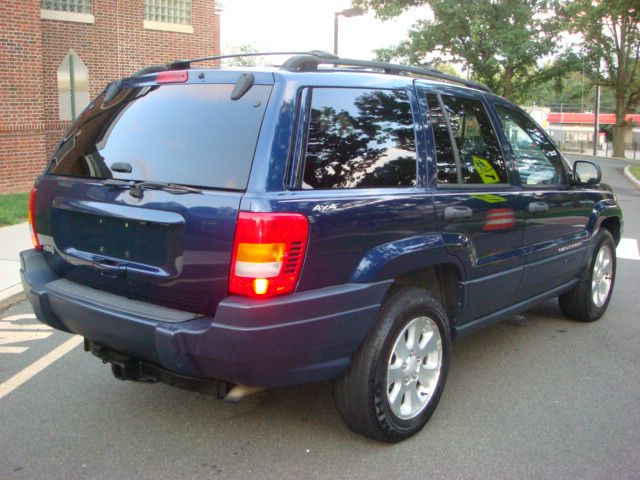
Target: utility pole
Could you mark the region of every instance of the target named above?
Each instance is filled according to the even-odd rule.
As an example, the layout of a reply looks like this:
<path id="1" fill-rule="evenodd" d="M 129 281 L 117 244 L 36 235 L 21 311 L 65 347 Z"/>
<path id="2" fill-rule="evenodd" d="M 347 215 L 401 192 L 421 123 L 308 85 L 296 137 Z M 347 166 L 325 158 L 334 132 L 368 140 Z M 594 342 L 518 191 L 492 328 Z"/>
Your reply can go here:
<path id="1" fill-rule="evenodd" d="M 559 143 L 561 151 L 563 148 L 564 138 L 563 133 L 564 135 L 563 128 L 563 105 L 561 102 L 560 107 L 560 139 Z"/>
<path id="2" fill-rule="evenodd" d="M 334 55 L 338 55 L 338 34 L 339 22 L 338 17 L 339 17 L 338 13 L 335 13 L 334 16 L 334 46 L 333 51 L 334 49 Z"/>
<path id="3" fill-rule="evenodd" d="M 594 132 L 593 137 L 594 141 L 593 146 L 593 156 L 597 156 L 598 148 L 599 123 L 600 98 L 600 85 L 596 84 L 595 106 L 594 110 L 595 114 L 594 121 Z"/>

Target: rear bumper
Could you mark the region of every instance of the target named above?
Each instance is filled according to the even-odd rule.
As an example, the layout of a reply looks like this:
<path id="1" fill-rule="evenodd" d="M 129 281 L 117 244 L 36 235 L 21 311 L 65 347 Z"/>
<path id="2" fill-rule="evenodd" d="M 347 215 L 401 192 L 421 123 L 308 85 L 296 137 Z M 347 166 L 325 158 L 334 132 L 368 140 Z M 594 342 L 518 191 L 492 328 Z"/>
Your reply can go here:
<path id="1" fill-rule="evenodd" d="M 77 334 L 121 353 L 153 363 L 180 374 L 263 387 L 278 386 L 331 379 L 341 374 L 349 366 L 352 355 L 367 335 L 383 297 L 391 281 L 368 284 L 348 284 L 299 293 L 268 300 L 258 300 L 232 296 L 226 298 L 218 305 L 215 317 L 198 316 L 120 297 L 61 279 L 51 270 L 40 252 L 29 250 L 21 253 L 21 273 L 24 290 L 39 320 L 57 329 Z"/>

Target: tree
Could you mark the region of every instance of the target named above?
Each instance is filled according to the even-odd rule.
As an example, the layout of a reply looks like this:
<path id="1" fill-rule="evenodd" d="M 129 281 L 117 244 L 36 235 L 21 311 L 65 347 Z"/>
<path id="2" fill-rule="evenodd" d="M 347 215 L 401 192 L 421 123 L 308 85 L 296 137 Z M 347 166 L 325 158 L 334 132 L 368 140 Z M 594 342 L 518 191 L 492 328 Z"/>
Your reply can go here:
<path id="1" fill-rule="evenodd" d="M 409 32 L 409 39 L 394 47 L 377 51 L 379 58 L 387 60 L 395 59 L 415 64 L 446 61 L 463 62 L 472 69 L 474 79 L 482 82 L 505 97 L 518 100 L 531 85 L 533 72 L 537 71 L 537 61 L 555 50 L 557 32 L 552 28 L 554 24 L 545 20 L 545 15 L 549 15 L 549 2 L 545 0 L 475 0 L 471 2 L 464 0 L 356 0 L 356 4 L 374 10 L 379 18 L 386 19 L 394 17 L 411 7 L 425 7 L 425 17 L 429 6 L 434 19 L 423 19 L 416 22 Z"/>
<path id="2" fill-rule="evenodd" d="M 557 76 L 535 83 L 523 96 L 521 102 L 527 105 L 533 105 L 550 107 L 553 112 L 562 110 L 566 112 L 580 112 L 593 109 L 595 102 L 595 85 L 590 77 L 580 70 L 567 70 L 563 67 L 564 72 L 562 76 Z M 614 113 L 613 93 L 610 88 L 601 88 L 600 108 L 603 113 Z M 544 76 L 542 72 L 559 68 L 554 64 L 543 66 L 540 76 Z"/>
<path id="3" fill-rule="evenodd" d="M 225 64 L 231 66 L 239 66 L 252 67 L 257 65 L 256 57 L 250 56 L 248 57 L 237 57 L 224 60 Z M 256 52 L 256 48 L 250 44 L 241 44 L 243 45 L 234 46 L 228 49 L 233 54 L 240 54 Z"/>
<path id="4" fill-rule="evenodd" d="M 593 80 L 601 85 L 610 87 L 614 93 L 616 121 L 613 131 L 613 156 L 624 157 L 625 151 L 624 140 L 625 116 L 634 107 L 640 105 L 640 6 L 637 1 L 621 0 L 561 0 L 556 9 L 559 21 L 571 32 L 581 34 L 584 40 L 582 44 L 582 52 L 589 67 L 588 71 Z"/>

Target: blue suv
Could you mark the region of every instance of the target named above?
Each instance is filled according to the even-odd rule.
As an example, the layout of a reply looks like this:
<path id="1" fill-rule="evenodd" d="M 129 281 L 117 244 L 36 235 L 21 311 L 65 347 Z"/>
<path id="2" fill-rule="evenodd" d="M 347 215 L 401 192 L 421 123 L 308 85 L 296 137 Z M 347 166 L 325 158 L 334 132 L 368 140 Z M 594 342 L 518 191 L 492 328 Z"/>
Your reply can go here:
<path id="1" fill-rule="evenodd" d="M 621 235 L 622 215 L 614 194 L 601 184 L 599 167 L 583 160 L 570 166 L 544 131 L 522 110 L 481 85 L 427 68 L 345 59 L 318 51 L 295 54 L 278 67 L 232 69 L 192 67 L 199 59 L 148 68 L 108 86 L 79 117 L 57 147 L 45 171 L 35 182 L 29 209 L 34 248 L 21 253 L 22 282 L 38 318 L 47 325 L 85 337 L 85 349 L 110 364 L 116 378 L 169 384 L 213 393 L 221 398 L 237 399 L 258 389 L 333 379 L 337 410 L 351 429 L 378 440 L 395 443 L 419 431 L 433 413 L 446 381 L 452 340 L 557 296 L 566 316 L 586 322 L 601 318 L 610 300 L 616 273 L 615 249 Z"/>

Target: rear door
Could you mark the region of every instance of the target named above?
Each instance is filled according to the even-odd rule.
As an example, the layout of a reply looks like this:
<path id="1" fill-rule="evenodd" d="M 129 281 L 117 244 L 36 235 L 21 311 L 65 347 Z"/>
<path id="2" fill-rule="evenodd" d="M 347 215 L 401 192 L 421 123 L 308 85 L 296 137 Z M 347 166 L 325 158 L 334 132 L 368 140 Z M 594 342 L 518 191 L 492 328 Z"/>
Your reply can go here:
<path id="1" fill-rule="evenodd" d="M 527 263 L 518 298 L 525 299 L 561 286 L 579 274 L 582 268 L 586 247 L 585 241 L 588 237 L 587 224 L 594 207 L 594 200 L 569 186 L 567 167 L 560 153 L 542 130 L 524 112 L 506 103 L 498 103 L 495 109 L 501 123 L 523 187 L 527 218 L 525 223 L 524 244 L 527 249 Z"/>
<path id="2" fill-rule="evenodd" d="M 430 184 L 435 192 L 436 217 L 449 253 L 458 257 L 465 267 L 467 278 L 464 283 L 466 303 L 462 321 L 476 319 L 501 309 L 510 304 L 518 288 L 525 259 L 521 246 L 525 218 L 521 189 L 514 184 L 514 178 L 498 141 L 495 129 L 482 96 L 466 91 L 450 88 L 435 90 L 419 87 L 430 122 L 431 137 L 434 143 L 435 171 L 430 172 Z"/>
<path id="3" fill-rule="evenodd" d="M 157 85 L 153 75 L 131 80 L 115 93 L 101 95 L 89 106 L 63 140 L 46 172 L 37 183 L 36 223 L 48 263 L 59 275 L 107 291 L 197 313 L 213 312 L 217 304 L 227 293 L 229 267 L 239 203 L 247 184 L 262 120 L 273 85 L 273 75 L 259 75 L 251 89 L 239 100 L 231 100 L 231 92 L 240 73 L 190 72 L 191 80 L 178 84 Z M 201 193 L 170 191 L 148 188 L 135 195 L 127 185 L 105 185 L 104 180 L 160 182 L 180 184 L 197 188 Z"/>

